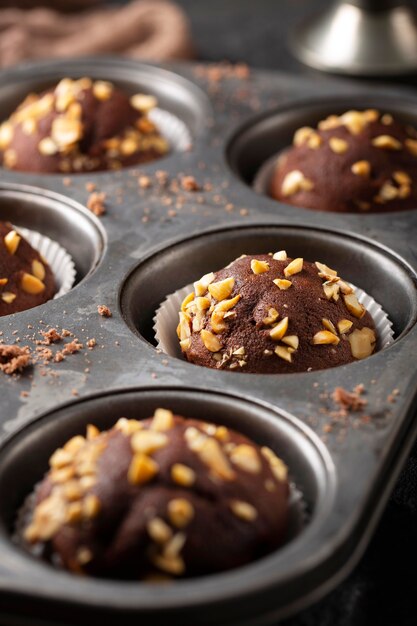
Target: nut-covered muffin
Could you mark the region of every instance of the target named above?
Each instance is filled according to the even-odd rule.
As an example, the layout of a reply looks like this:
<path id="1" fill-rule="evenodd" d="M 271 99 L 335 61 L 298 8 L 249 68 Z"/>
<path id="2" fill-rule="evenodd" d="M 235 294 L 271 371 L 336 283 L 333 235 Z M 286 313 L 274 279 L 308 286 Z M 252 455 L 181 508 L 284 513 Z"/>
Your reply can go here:
<path id="1" fill-rule="evenodd" d="M 169 151 L 168 144 L 148 116 L 149 111 L 158 104 L 153 96 L 143 94 L 129 95 L 109 82 L 87 78 L 76 80 L 65 78 L 56 87 L 41 94 L 30 94 L 11 116 L 0 126 L 0 156 L 4 168 L 29 172 L 56 173 L 88 172 L 102 170 L 111 170 L 142 163 L 159 158 Z"/>
<path id="2" fill-rule="evenodd" d="M 0 316 L 7 315 L 28 309 L 40 305 L 54 297 L 56 290 L 54 276 L 48 264 L 41 256 L 13 227 L 10 223 L 0 222 Z"/>
<path id="3" fill-rule="evenodd" d="M 417 208 L 417 130 L 410 126 L 402 124 L 389 114 L 382 114 L 374 109 L 362 111 L 349 111 L 339 116 L 333 115 L 320 122 L 316 128 L 304 127 L 297 130 L 294 136 L 293 145 L 280 156 L 270 180 L 269 194 L 274 198 L 293 205 L 316 210 L 339 212 L 378 212 L 408 210 Z"/>
<path id="4" fill-rule="evenodd" d="M 101 433 L 92 425 L 88 426 L 86 437 L 75 436 L 50 457 L 50 469 L 36 491 L 36 500 L 23 533 L 25 542 L 39 550 L 52 561 L 73 572 L 105 577 L 140 579 L 161 575 L 176 577 L 189 577 L 230 569 L 250 562 L 275 549 L 283 542 L 287 528 L 289 489 L 286 466 L 269 447 L 260 447 L 242 435 L 223 426 L 178 416 L 165 409 L 156 409 L 154 416 L 143 421 L 121 418 L 112 429 Z"/>
<path id="5" fill-rule="evenodd" d="M 358 301 L 352 287 L 338 276 L 336 271 L 319 262 L 311 263 L 300 258 L 290 259 L 284 250 L 274 254 L 244 255 L 220 271 L 207 274 L 194 284 L 194 291 L 185 298 L 181 307 L 177 332 L 183 354 L 189 362 L 212 368 L 251 373 L 281 373 L 304 372 L 337 366 L 367 357 L 374 351 L 377 337 L 372 317 Z"/>

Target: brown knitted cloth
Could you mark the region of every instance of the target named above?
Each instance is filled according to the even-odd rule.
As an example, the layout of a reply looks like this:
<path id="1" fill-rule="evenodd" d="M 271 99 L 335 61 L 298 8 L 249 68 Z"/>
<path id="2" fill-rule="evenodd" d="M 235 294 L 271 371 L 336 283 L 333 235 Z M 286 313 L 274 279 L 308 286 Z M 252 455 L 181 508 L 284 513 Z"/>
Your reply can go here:
<path id="1" fill-rule="evenodd" d="M 168 0 L 134 0 L 121 8 L 95 8 L 80 12 L 63 14 L 45 7 L 26 10 L 15 8 L 0 9 L 0 67 L 7 67 L 28 59 L 61 58 L 75 56 L 101 54 L 120 54 L 136 58 L 155 60 L 191 58 L 192 48 L 188 20 L 180 8 Z M 94 0 L 88 0 L 87 5 L 95 4 Z M 71 3 L 59 3 L 68 8 Z"/>

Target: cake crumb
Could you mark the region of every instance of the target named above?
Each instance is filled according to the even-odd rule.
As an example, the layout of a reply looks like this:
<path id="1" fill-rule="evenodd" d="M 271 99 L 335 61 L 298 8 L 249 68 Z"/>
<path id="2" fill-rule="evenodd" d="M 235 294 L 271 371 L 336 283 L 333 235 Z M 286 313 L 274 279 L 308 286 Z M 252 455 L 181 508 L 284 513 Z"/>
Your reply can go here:
<path id="1" fill-rule="evenodd" d="M 15 345 L 0 345 L 0 370 L 7 375 L 11 375 L 22 371 L 32 364 L 29 347 L 27 346 L 21 348 Z"/>
<path id="2" fill-rule="evenodd" d="M 145 189 L 150 188 L 152 183 L 150 178 L 151 177 L 142 175 L 138 179 L 138 184 L 140 188 Z"/>
<path id="3" fill-rule="evenodd" d="M 105 203 L 106 195 L 104 192 L 94 192 L 90 194 L 87 203 L 87 207 L 94 215 L 98 216 L 102 216 L 106 211 Z"/>
<path id="4" fill-rule="evenodd" d="M 111 317 L 112 315 L 112 314 L 109 308 L 105 305 L 99 305 L 97 308 L 99 315 L 103 317 Z"/>
<path id="5" fill-rule="evenodd" d="M 366 400 L 360 397 L 364 390 L 364 388 L 361 388 L 360 392 L 355 391 L 349 392 L 342 387 L 336 387 L 332 394 L 332 398 L 335 403 L 339 404 L 342 408 L 346 410 L 359 411 L 367 404 Z"/>
<path id="6" fill-rule="evenodd" d="M 41 334 L 44 338 L 44 341 L 40 342 L 45 345 L 49 345 L 56 342 L 59 342 L 62 338 L 55 328 L 51 328 L 50 330 L 46 331 L 41 331 L 40 335 Z"/>
<path id="7" fill-rule="evenodd" d="M 96 189 L 96 184 L 94 182 L 90 181 L 91 182 L 87 182 L 85 186 L 87 191 L 90 192 L 90 193 L 95 191 Z"/>
<path id="8" fill-rule="evenodd" d="M 183 190 L 188 191 L 198 191 L 201 189 L 199 185 L 194 177 L 190 175 L 186 175 L 188 176 L 183 176 L 181 179 L 181 186 Z"/>
<path id="9" fill-rule="evenodd" d="M 90 350 L 94 348 L 96 345 L 96 339 L 94 338 L 92 338 L 87 341 L 87 346 Z"/>

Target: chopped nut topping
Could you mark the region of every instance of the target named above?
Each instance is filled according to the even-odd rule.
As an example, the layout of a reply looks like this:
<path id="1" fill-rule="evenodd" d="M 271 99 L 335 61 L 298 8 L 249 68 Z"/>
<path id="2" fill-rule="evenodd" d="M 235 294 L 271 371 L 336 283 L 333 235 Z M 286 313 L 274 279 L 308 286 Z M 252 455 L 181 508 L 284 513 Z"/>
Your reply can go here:
<path id="1" fill-rule="evenodd" d="M 293 140 L 293 145 L 298 147 L 307 142 L 312 136 L 317 135 L 313 128 L 309 127 L 301 127 L 295 132 Z"/>
<path id="2" fill-rule="evenodd" d="M 262 322 L 265 325 L 270 325 L 272 324 L 278 319 L 279 315 L 278 311 L 274 308 L 273 307 L 268 310 L 268 316 L 263 319 Z"/>
<path id="3" fill-rule="evenodd" d="M 5 286 L 8 282 L 8 278 L 1 278 L 0 281 L 0 286 Z"/>
<path id="4" fill-rule="evenodd" d="M 413 156 L 417 156 L 417 140 L 407 138 L 404 143 L 407 149 Z"/>
<path id="5" fill-rule="evenodd" d="M 268 447 L 265 446 L 261 448 L 261 452 L 268 461 L 271 469 L 275 477 L 278 481 L 282 482 L 286 480 L 288 475 L 288 471 L 287 467 L 283 461 Z"/>
<path id="6" fill-rule="evenodd" d="M 323 288 L 326 298 L 329 300 L 333 299 L 336 303 L 337 302 L 339 298 L 339 294 L 340 286 L 337 284 L 325 284 L 327 283 L 323 284 Z"/>
<path id="7" fill-rule="evenodd" d="M 147 455 L 152 454 L 158 450 L 166 446 L 168 442 L 168 438 L 167 435 L 161 432 L 157 432 L 150 430 L 140 430 L 133 434 L 131 440 L 131 446 L 134 452 Z"/>
<path id="8" fill-rule="evenodd" d="M 344 300 L 346 306 L 350 313 L 352 313 L 355 317 L 360 318 L 365 314 L 366 310 L 364 306 L 358 301 L 356 295 L 353 293 L 342 296 Z"/>
<path id="9" fill-rule="evenodd" d="M 348 332 L 353 325 L 353 321 L 352 323 L 351 321 L 346 319 L 342 319 L 337 323 L 338 329 L 340 334 L 344 334 Z"/>
<path id="10" fill-rule="evenodd" d="M 88 424 L 87 427 L 86 436 L 87 440 L 91 440 L 99 436 L 100 432 L 96 426 L 92 424 Z"/>
<path id="11" fill-rule="evenodd" d="M 393 179 L 400 185 L 411 185 L 412 181 L 410 176 L 405 172 L 401 171 L 397 171 L 393 173 Z"/>
<path id="12" fill-rule="evenodd" d="M 21 240 L 21 238 L 15 230 L 11 230 L 5 235 L 4 239 L 4 243 L 9 253 L 9 254 L 14 255 L 16 252 L 18 247 Z"/>
<path id="13" fill-rule="evenodd" d="M 170 527 L 164 522 L 164 520 L 158 517 L 156 517 L 149 521 L 148 522 L 146 527 L 149 535 L 156 543 L 163 544 L 167 543 L 172 537 L 172 531 Z"/>
<path id="14" fill-rule="evenodd" d="M 59 469 L 69 464 L 73 461 L 73 455 L 69 452 L 61 448 L 58 448 L 49 459 L 49 463 L 50 467 L 55 469 Z"/>
<path id="15" fill-rule="evenodd" d="M 356 329 L 348 336 L 349 343 L 351 348 L 352 356 L 357 359 L 362 359 L 367 357 L 371 355 L 374 350 L 376 341 L 376 337 L 374 331 L 371 329 L 366 327 L 360 330 Z"/>
<path id="16" fill-rule="evenodd" d="M 199 280 L 194 283 L 194 287 L 195 295 L 198 296 L 204 296 L 208 290 L 208 286 L 212 283 L 215 277 L 215 275 L 213 272 L 206 274 Z"/>
<path id="17" fill-rule="evenodd" d="M 119 430 L 127 436 L 129 436 L 143 428 L 142 422 L 133 419 L 129 419 L 122 417 L 117 422 L 115 425 L 115 429 Z"/>
<path id="18" fill-rule="evenodd" d="M 231 452 L 230 456 L 232 463 L 238 467 L 242 470 L 251 473 L 256 474 L 260 473 L 262 466 L 257 452 L 254 447 L 246 444 L 237 445 Z"/>
<path id="19" fill-rule="evenodd" d="M 158 103 L 156 98 L 154 96 L 146 94 L 135 94 L 130 98 L 130 102 L 133 107 L 143 113 L 147 113 L 151 110 L 156 107 Z"/>
<path id="20" fill-rule="evenodd" d="M 252 259 L 250 264 L 252 272 L 257 275 L 269 271 L 269 264 L 265 261 L 261 261 L 256 259 Z"/>
<path id="21" fill-rule="evenodd" d="M 332 115 L 318 124 L 318 128 L 322 130 L 330 130 L 343 125 L 348 129 L 351 134 L 356 135 L 360 133 L 369 123 L 378 120 L 378 111 L 371 109 L 360 112 L 360 111 L 351 110 L 346 112 L 340 116 Z"/>
<path id="22" fill-rule="evenodd" d="M 168 504 L 168 516 L 172 524 L 178 528 L 183 528 L 190 523 L 194 516 L 194 507 L 187 499 L 183 498 L 176 498 L 171 500 Z"/>
<path id="23" fill-rule="evenodd" d="M 329 145 L 332 151 L 337 154 L 343 154 L 348 150 L 349 146 L 348 142 L 347 141 L 340 138 L 335 137 L 331 137 L 329 140 Z"/>
<path id="24" fill-rule="evenodd" d="M 9 122 L 5 122 L 0 125 L 0 150 L 5 150 L 11 142 L 13 138 L 14 132 L 13 125 Z"/>
<path id="25" fill-rule="evenodd" d="M 384 114 L 381 118 L 381 123 L 384 125 L 391 125 L 393 122 L 393 116 L 389 114 Z"/>
<path id="26" fill-rule="evenodd" d="M 214 334 L 204 329 L 201 332 L 201 338 L 205 347 L 211 352 L 217 352 L 221 349 L 222 345 L 219 340 Z"/>
<path id="27" fill-rule="evenodd" d="M 381 135 L 372 139 L 371 144 L 378 148 L 390 150 L 401 150 L 402 146 L 401 142 L 397 139 L 389 135 Z"/>
<path id="28" fill-rule="evenodd" d="M 255 520 L 258 515 L 257 511 L 254 506 L 246 502 L 238 500 L 234 500 L 230 502 L 230 507 L 233 513 L 242 520 L 250 522 Z"/>
<path id="29" fill-rule="evenodd" d="M 282 346 L 277 346 L 274 351 L 276 355 L 282 359 L 291 363 L 292 361 L 292 357 L 291 348 L 289 348 Z"/>
<path id="30" fill-rule="evenodd" d="M 313 338 L 313 345 L 323 345 L 330 344 L 337 345 L 340 341 L 339 337 L 332 332 L 327 330 L 323 330 L 325 331 L 320 331 L 315 334 Z"/>
<path id="31" fill-rule="evenodd" d="M 292 286 L 292 282 L 286 279 L 274 279 L 273 282 L 280 290 L 286 290 L 290 287 Z"/>
<path id="32" fill-rule="evenodd" d="M 235 280 L 232 276 L 221 281 L 209 284 L 208 286 L 208 290 L 212 297 L 219 301 L 226 299 L 230 296 L 234 288 Z"/>
<path id="33" fill-rule="evenodd" d="M 331 332 L 336 335 L 338 334 L 334 325 L 329 319 L 323 318 L 322 321 L 324 327 Z"/>
<path id="34" fill-rule="evenodd" d="M 140 485 L 149 482 L 158 472 L 159 468 L 157 463 L 151 458 L 143 454 L 135 454 L 133 457 L 128 470 L 128 481 L 133 485 Z"/>
<path id="35" fill-rule="evenodd" d="M 189 467 L 181 463 L 177 463 L 172 466 L 171 471 L 171 476 L 174 482 L 182 486 L 186 487 L 190 487 L 195 483 L 196 477 L 194 470 Z"/>
<path id="36" fill-rule="evenodd" d="M 32 261 L 32 274 L 37 278 L 42 281 L 44 280 L 46 272 L 45 269 L 44 265 L 39 261 L 35 259 L 35 260 Z"/>
<path id="37" fill-rule="evenodd" d="M 22 276 L 21 281 L 21 288 L 27 293 L 35 295 L 41 293 L 45 288 L 45 284 L 35 276 L 31 274 L 25 272 Z"/>
<path id="38" fill-rule="evenodd" d="M 333 281 L 338 279 L 337 272 L 337 271 L 330 268 L 326 265 L 322 263 L 318 262 L 315 262 L 315 264 L 318 270 L 319 270 L 318 275 L 322 278 L 323 278 L 329 281 Z"/>
<path id="39" fill-rule="evenodd" d="M 296 258 L 287 265 L 284 269 L 284 274 L 286 278 L 287 278 L 302 271 L 303 267 L 303 258 Z"/>
<path id="40" fill-rule="evenodd" d="M 299 340 L 298 336 L 294 335 L 286 335 L 280 340 L 295 350 L 297 350 L 299 346 Z"/>
<path id="41" fill-rule="evenodd" d="M 286 333 L 288 329 L 288 321 L 289 321 L 288 317 L 284 317 L 274 328 L 273 327 L 269 334 L 271 339 L 275 341 L 278 341 L 282 339 Z"/>
<path id="42" fill-rule="evenodd" d="M 166 431 L 171 429 L 174 424 L 174 420 L 172 411 L 161 408 L 155 410 L 153 419 L 151 425 L 151 429 L 157 431 Z"/>
<path id="43" fill-rule="evenodd" d="M 280 261 L 284 261 L 288 259 L 287 254 L 285 250 L 281 250 L 273 254 L 272 258 L 275 260 Z"/>
<path id="44" fill-rule="evenodd" d="M 113 86 L 111 82 L 105 81 L 95 81 L 92 88 L 93 94 L 97 99 L 103 101 L 108 100 L 111 96 L 113 92 Z"/>
<path id="45" fill-rule="evenodd" d="M 157 554 L 151 557 L 153 564 L 160 569 L 170 574 L 176 575 L 180 575 L 184 573 L 185 569 L 185 565 L 183 559 L 180 557 L 167 558 L 166 556 Z"/>
<path id="46" fill-rule="evenodd" d="M 205 437 L 200 446 L 200 442 L 195 448 L 191 444 L 190 448 L 197 452 L 202 462 L 207 465 L 214 476 L 228 481 L 230 480 L 234 480 L 236 476 L 221 448 L 217 440 L 211 438 Z"/>
<path id="47" fill-rule="evenodd" d="M 283 195 L 288 197 L 297 193 L 300 191 L 311 191 L 314 187 L 314 183 L 309 179 L 305 177 L 303 173 L 299 170 L 293 170 L 286 175 L 283 181 L 281 189 Z"/>
<path id="48" fill-rule="evenodd" d="M 94 494 L 88 494 L 85 499 L 82 505 L 82 509 L 83 517 L 87 519 L 91 519 L 97 516 L 100 511 L 101 506 L 99 498 Z"/>
<path id="49" fill-rule="evenodd" d="M 58 147 L 61 150 L 78 142 L 82 138 L 83 132 L 83 125 L 81 120 L 73 119 L 69 117 L 58 117 L 53 120 L 51 130 L 51 137 L 53 141 Z"/>
<path id="50" fill-rule="evenodd" d="M 353 174 L 366 178 L 370 176 L 371 169 L 371 165 L 369 161 L 363 160 L 362 161 L 358 161 L 354 163 L 351 167 L 351 170 Z"/>
<path id="51" fill-rule="evenodd" d="M 105 317 L 111 317 L 112 315 L 111 311 L 110 310 L 106 305 L 99 305 L 97 308 L 97 310 L 100 316 Z"/>

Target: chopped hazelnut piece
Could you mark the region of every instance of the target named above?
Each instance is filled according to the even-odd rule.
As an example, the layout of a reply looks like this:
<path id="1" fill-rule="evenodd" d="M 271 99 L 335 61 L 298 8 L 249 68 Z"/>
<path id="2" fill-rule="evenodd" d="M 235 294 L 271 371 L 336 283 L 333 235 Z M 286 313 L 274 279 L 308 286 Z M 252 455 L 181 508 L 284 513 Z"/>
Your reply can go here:
<path id="1" fill-rule="evenodd" d="M 15 230 L 11 230 L 5 235 L 4 239 L 4 243 L 9 253 L 9 254 L 14 255 L 16 252 L 18 247 L 21 240 L 21 238 Z"/>
<path id="2" fill-rule="evenodd" d="M 340 341 L 339 337 L 332 332 L 327 330 L 323 330 L 325 331 L 320 331 L 315 334 L 313 338 L 313 345 L 323 345 L 330 344 L 337 345 Z"/>
<path id="3" fill-rule="evenodd" d="M 313 134 L 317 134 L 312 127 L 301 127 L 295 132 L 293 140 L 293 144 L 298 147 L 307 142 L 307 141 Z"/>
<path id="4" fill-rule="evenodd" d="M 32 274 L 37 278 L 42 281 L 44 280 L 46 274 L 44 265 L 39 261 L 36 258 L 32 263 Z"/>
<path id="5" fill-rule="evenodd" d="M 381 123 L 384 125 L 391 125 L 393 122 L 393 116 L 389 114 L 384 114 L 381 118 Z"/>
<path id="6" fill-rule="evenodd" d="M 271 338 L 275 341 L 278 341 L 282 339 L 286 333 L 288 329 L 288 317 L 285 317 L 271 330 L 269 334 Z"/>
<path id="7" fill-rule="evenodd" d="M 350 313 L 352 313 L 355 317 L 360 318 L 365 314 L 366 310 L 364 306 L 358 301 L 356 295 L 353 293 L 342 296 L 344 300 L 346 306 Z"/>
<path id="8" fill-rule="evenodd" d="M 221 281 L 209 284 L 208 286 L 208 290 L 212 297 L 219 301 L 226 299 L 230 296 L 234 288 L 235 280 L 232 276 Z"/>
<path id="9" fill-rule="evenodd" d="M 246 502 L 238 500 L 234 500 L 230 502 L 230 507 L 233 513 L 238 517 L 243 520 L 248 522 L 253 521 L 257 518 L 258 514 L 255 508 L 250 504 Z"/>
<path id="10" fill-rule="evenodd" d="M 273 471 L 275 477 L 280 481 L 285 481 L 288 475 L 288 471 L 287 467 L 283 461 L 277 456 L 273 450 L 265 446 L 261 448 L 261 452 L 268 461 L 272 471 Z"/>
<path id="11" fill-rule="evenodd" d="M 0 281 L 0 286 L 5 286 L 8 282 L 8 278 L 1 278 Z"/>
<path id="12" fill-rule="evenodd" d="M 272 324 L 278 319 L 279 315 L 278 311 L 274 308 L 273 307 L 268 310 L 268 316 L 263 319 L 262 322 L 265 325 L 270 325 Z"/>
<path id="13" fill-rule="evenodd" d="M 281 341 L 295 350 L 297 350 L 299 346 L 299 340 L 298 336 L 294 335 L 287 335 L 283 337 Z"/>
<path id="14" fill-rule="evenodd" d="M 192 449 L 196 451 L 202 462 L 208 466 L 211 471 L 215 476 L 227 481 L 234 480 L 236 476 L 220 446 L 217 440 L 205 437 L 200 445 L 200 442 L 195 446 L 191 445 Z"/>
<path id="15" fill-rule="evenodd" d="M 417 156 L 417 140 L 413 139 L 406 139 L 405 142 L 404 142 L 407 149 L 413 156 Z"/>
<path id="16" fill-rule="evenodd" d="M 292 282 L 286 279 L 274 279 L 273 282 L 280 290 L 286 290 L 290 287 L 292 286 Z"/>
<path id="17" fill-rule="evenodd" d="M 194 300 L 195 296 L 193 292 L 192 292 L 185 297 L 181 305 L 181 311 L 185 312 L 188 305 Z"/>
<path id="18" fill-rule="evenodd" d="M 135 454 L 133 457 L 128 470 L 128 482 L 134 485 L 140 485 L 149 482 L 157 473 L 159 468 L 156 462 L 151 458 L 143 454 Z"/>
<path id="19" fill-rule="evenodd" d="M 211 327 L 214 332 L 214 333 L 219 334 L 225 331 L 227 327 L 223 320 L 224 320 L 224 312 L 214 309 L 210 319 Z"/>
<path id="20" fill-rule="evenodd" d="M 82 510 L 83 516 L 87 519 L 91 519 L 97 516 L 100 511 L 101 506 L 99 498 L 94 494 L 88 494 L 85 499 L 82 505 Z"/>
<path id="21" fill-rule="evenodd" d="M 55 155 L 58 151 L 59 150 L 57 145 L 53 140 L 51 137 L 46 137 L 42 139 L 41 139 L 38 145 L 38 149 L 40 153 L 41 154 L 45 156 L 51 156 Z"/>
<path id="22" fill-rule="evenodd" d="M 275 260 L 280 261 L 284 261 L 288 259 L 287 254 L 285 250 L 281 250 L 273 254 L 272 258 Z"/>
<path id="23" fill-rule="evenodd" d="M 172 537 L 172 531 L 170 527 L 164 522 L 164 520 L 158 517 L 156 517 L 148 521 L 146 528 L 149 535 L 156 543 L 163 544 L 167 543 Z"/>
<path id="24" fill-rule="evenodd" d="M 173 557 L 169 558 L 163 555 L 157 554 L 151 557 L 154 565 L 160 569 L 170 574 L 176 575 L 180 575 L 184 573 L 185 569 L 185 565 L 183 559 L 180 557 Z"/>
<path id="25" fill-rule="evenodd" d="M 338 329 L 340 334 L 344 334 L 348 332 L 352 326 L 353 322 L 344 318 L 337 323 Z"/>
<path id="26" fill-rule="evenodd" d="M 314 262 L 316 266 L 319 271 L 318 273 L 320 277 L 325 279 L 328 280 L 334 280 L 338 278 L 337 273 L 337 271 L 330 268 L 326 265 L 322 263 L 318 262 Z"/>
<path id="27" fill-rule="evenodd" d="M 262 466 L 257 452 L 254 447 L 247 444 L 239 444 L 230 452 L 230 456 L 232 463 L 242 470 L 251 473 L 256 474 L 260 473 Z"/>
<path id="28" fill-rule="evenodd" d="M 334 325 L 329 319 L 323 318 L 322 321 L 324 327 L 331 332 L 336 335 L 337 335 L 337 331 Z"/>
<path id="29" fill-rule="evenodd" d="M 150 430 L 141 430 L 133 434 L 131 441 L 131 446 L 134 452 L 144 454 L 151 454 L 167 445 L 168 441 L 168 437 L 163 433 Z"/>
<path id="30" fill-rule="evenodd" d="M 376 137 L 371 140 L 372 145 L 378 148 L 390 150 L 401 150 L 402 146 L 401 142 L 397 139 L 389 135 L 380 135 Z"/>
<path id="31" fill-rule="evenodd" d="M 172 466 L 171 471 L 171 476 L 174 482 L 182 486 L 188 487 L 193 485 L 196 479 L 196 475 L 193 469 L 181 463 L 177 463 Z"/>
<path id="32" fill-rule="evenodd" d="M 305 177 L 303 173 L 299 170 L 293 170 L 286 175 L 283 181 L 281 190 L 284 196 L 290 196 L 295 194 L 301 191 L 309 191 L 313 189 L 314 185 L 312 181 Z"/>
<path id="33" fill-rule="evenodd" d="M 218 338 L 214 334 L 204 329 L 201 332 L 201 338 L 205 347 L 211 352 L 218 352 L 222 346 Z"/>
<path id="34" fill-rule="evenodd" d="M 216 305 L 214 310 L 217 311 L 226 312 L 232 309 L 239 301 L 241 297 L 240 293 L 231 299 L 223 300 L 217 304 Z"/>
<path id="35" fill-rule="evenodd" d="M 208 286 L 212 283 L 215 277 L 215 275 L 213 272 L 206 274 L 199 280 L 194 283 L 194 287 L 195 295 L 198 296 L 204 296 L 208 290 Z"/>
<path id="36" fill-rule="evenodd" d="M 356 329 L 348 336 L 349 343 L 351 348 L 352 356 L 357 359 L 361 359 L 365 358 L 369 356 L 373 353 L 375 347 L 376 339 L 375 332 L 371 329 L 366 327 L 360 330 Z"/>
<path id="37" fill-rule="evenodd" d="M 183 498 L 176 498 L 171 500 L 168 504 L 168 516 L 172 524 L 178 528 L 182 528 L 186 526 L 190 523 L 194 516 L 194 507 L 187 499 Z"/>
<path id="38" fill-rule="evenodd" d="M 400 185 L 411 185 L 412 181 L 410 176 L 405 172 L 401 171 L 397 171 L 393 173 L 393 179 Z"/>
<path id="39" fill-rule="evenodd" d="M 209 298 L 200 296 L 200 297 L 195 298 L 195 304 L 197 308 L 198 311 L 204 311 L 211 306 L 211 302 Z"/>
<path id="40" fill-rule="evenodd" d="M 36 295 L 42 292 L 45 288 L 45 284 L 35 276 L 31 274 L 27 273 L 23 273 L 21 280 L 21 286 L 23 290 L 27 293 Z"/>
<path id="41" fill-rule="evenodd" d="M 286 278 L 287 278 L 302 271 L 303 267 L 303 258 L 296 258 L 287 265 L 284 269 L 284 274 Z"/>
<path id="42" fill-rule="evenodd" d="M 9 122 L 5 122 L 0 125 L 0 150 L 5 150 L 11 142 L 13 138 L 14 132 L 13 125 Z"/>
<path id="43" fill-rule="evenodd" d="M 349 146 L 348 142 L 347 141 L 340 138 L 335 137 L 331 137 L 329 140 L 329 145 L 332 151 L 337 154 L 343 154 L 348 150 Z"/>
<path id="44" fill-rule="evenodd" d="M 174 420 L 172 411 L 163 408 L 159 408 L 155 410 L 153 419 L 151 425 L 151 429 L 159 432 L 164 431 L 170 430 L 174 424 Z"/>
<path id="45" fill-rule="evenodd" d="M 105 81 L 95 81 L 92 88 L 93 94 L 98 100 L 106 101 L 110 98 L 113 91 L 113 86 L 111 82 Z"/>
<path id="46" fill-rule="evenodd" d="M 261 261 L 256 259 L 252 259 L 250 264 L 252 272 L 257 275 L 269 271 L 269 264 L 265 261 Z"/>
<path id="47" fill-rule="evenodd" d="M 274 351 L 277 356 L 282 359 L 291 363 L 292 361 L 292 356 L 291 349 L 283 346 L 277 346 Z"/>
<path id="48" fill-rule="evenodd" d="M 353 174 L 366 178 L 370 177 L 371 167 L 369 161 L 363 160 L 362 161 L 358 161 L 354 163 L 351 167 L 351 170 Z"/>
<path id="49" fill-rule="evenodd" d="M 156 107 L 158 103 L 156 98 L 154 96 L 146 94 L 135 94 L 130 98 L 130 102 L 133 107 L 143 113 L 147 113 L 151 110 Z"/>
<path id="50" fill-rule="evenodd" d="M 66 117 L 58 117 L 53 120 L 51 131 L 51 138 L 59 148 L 64 148 L 77 142 L 82 138 L 83 130 L 83 125 L 81 120 L 73 119 Z"/>
<path id="51" fill-rule="evenodd" d="M 92 424 L 88 424 L 87 426 L 86 435 L 87 440 L 91 440 L 99 436 L 100 432 L 96 426 Z"/>

